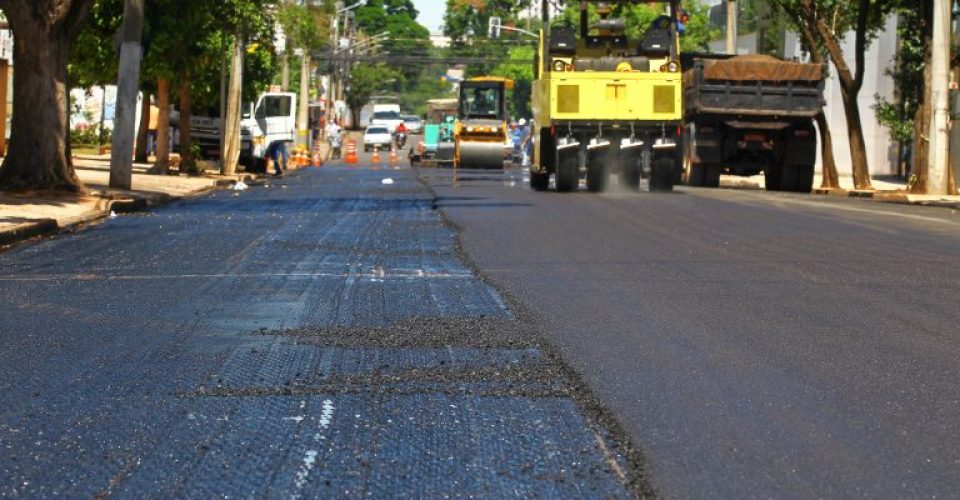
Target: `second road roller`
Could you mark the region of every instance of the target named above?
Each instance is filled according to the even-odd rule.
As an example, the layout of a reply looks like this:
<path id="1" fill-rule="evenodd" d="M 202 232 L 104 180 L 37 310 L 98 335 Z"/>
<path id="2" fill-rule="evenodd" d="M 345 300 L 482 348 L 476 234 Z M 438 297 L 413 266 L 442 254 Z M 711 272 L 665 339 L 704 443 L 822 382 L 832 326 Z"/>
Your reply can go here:
<path id="1" fill-rule="evenodd" d="M 508 129 L 506 91 L 512 89 L 514 82 L 510 79 L 495 77 L 479 77 L 461 82 L 459 94 L 459 106 L 455 131 L 455 167 L 471 169 L 502 169 L 505 158 Z"/>

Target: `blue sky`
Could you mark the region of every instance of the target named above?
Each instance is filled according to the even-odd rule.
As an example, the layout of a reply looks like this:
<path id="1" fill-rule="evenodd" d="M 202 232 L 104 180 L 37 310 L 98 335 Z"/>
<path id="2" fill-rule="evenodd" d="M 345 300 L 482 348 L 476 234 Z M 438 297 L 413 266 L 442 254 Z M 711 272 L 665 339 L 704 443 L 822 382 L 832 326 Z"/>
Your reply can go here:
<path id="1" fill-rule="evenodd" d="M 439 32 L 443 21 L 443 16 L 446 4 L 446 0 L 414 0 L 414 4 L 419 12 L 418 22 L 424 25 L 432 32 Z"/>

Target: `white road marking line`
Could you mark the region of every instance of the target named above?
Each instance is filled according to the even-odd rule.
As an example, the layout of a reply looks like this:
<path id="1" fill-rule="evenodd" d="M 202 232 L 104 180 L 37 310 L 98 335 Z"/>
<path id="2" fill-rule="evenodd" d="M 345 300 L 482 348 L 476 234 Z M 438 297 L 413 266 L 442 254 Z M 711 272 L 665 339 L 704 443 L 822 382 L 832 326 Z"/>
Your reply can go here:
<path id="1" fill-rule="evenodd" d="M 310 473 L 316 465 L 319 452 L 315 449 L 309 449 L 305 453 L 300 467 L 296 474 L 294 483 L 297 491 L 290 497 L 297 500 L 301 497 L 300 492 L 307 483 Z M 323 401 L 322 408 L 318 423 L 317 430 L 313 437 L 314 443 L 319 443 L 325 439 L 324 432 L 328 430 L 333 418 L 335 407 L 332 401 L 328 399 Z M 295 417 L 298 424 L 304 417 Z M 301 408 L 305 407 L 305 402 L 301 402 Z"/>

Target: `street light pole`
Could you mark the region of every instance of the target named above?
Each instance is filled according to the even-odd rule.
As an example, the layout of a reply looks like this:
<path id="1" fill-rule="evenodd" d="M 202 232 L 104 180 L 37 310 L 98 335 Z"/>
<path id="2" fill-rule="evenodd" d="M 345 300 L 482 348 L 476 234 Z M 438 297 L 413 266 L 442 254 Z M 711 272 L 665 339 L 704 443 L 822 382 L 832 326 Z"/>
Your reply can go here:
<path id="1" fill-rule="evenodd" d="M 737 45 L 737 5 L 735 0 L 726 0 L 727 13 L 726 20 L 726 52 L 731 55 L 736 55 Z"/>

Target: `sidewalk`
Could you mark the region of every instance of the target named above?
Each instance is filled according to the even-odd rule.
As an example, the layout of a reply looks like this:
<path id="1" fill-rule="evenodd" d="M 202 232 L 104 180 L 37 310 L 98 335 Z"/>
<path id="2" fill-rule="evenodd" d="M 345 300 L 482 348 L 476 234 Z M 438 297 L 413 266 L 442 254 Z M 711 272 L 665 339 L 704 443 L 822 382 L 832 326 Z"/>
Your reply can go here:
<path id="1" fill-rule="evenodd" d="M 109 189 L 109 156 L 80 155 L 74 157 L 74 164 L 78 178 L 90 189 L 87 195 L 43 193 L 0 193 L 0 245 L 7 245 L 27 238 L 50 233 L 80 224 L 92 222 L 107 216 L 113 211 L 126 211 L 144 208 L 186 197 L 199 195 L 217 188 L 233 186 L 238 180 L 250 180 L 256 177 L 251 174 L 241 173 L 231 176 L 223 176 L 216 174 L 206 174 L 199 176 L 164 176 L 147 174 L 150 164 L 134 163 L 131 190 Z"/>
<path id="2" fill-rule="evenodd" d="M 812 193 L 816 195 L 824 195 L 844 197 L 867 198 L 886 202 L 960 208 L 960 196 L 952 195 L 924 195 L 907 193 L 906 181 L 895 178 L 872 178 L 871 182 L 874 189 L 870 190 L 858 190 L 854 188 L 852 176 L 841 176 L 839 180 L 840 189 L 821 189 L 822 177 L 818 172 L 814 178 Z M 764 189 L 764 176 L 760 175 L 748 177 L 741 177 L 722 175 L 721 180 L 721 187 L 747 189 Z"/>

